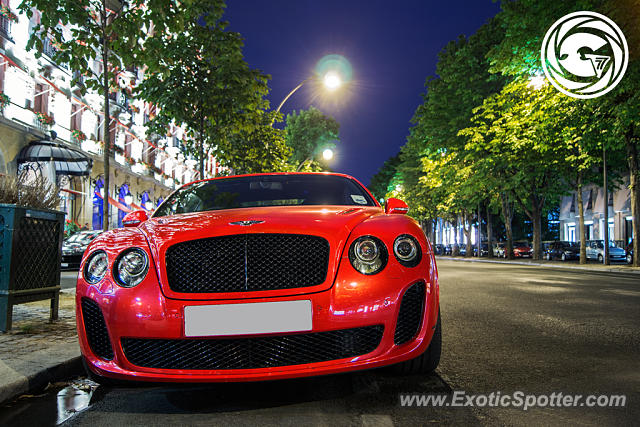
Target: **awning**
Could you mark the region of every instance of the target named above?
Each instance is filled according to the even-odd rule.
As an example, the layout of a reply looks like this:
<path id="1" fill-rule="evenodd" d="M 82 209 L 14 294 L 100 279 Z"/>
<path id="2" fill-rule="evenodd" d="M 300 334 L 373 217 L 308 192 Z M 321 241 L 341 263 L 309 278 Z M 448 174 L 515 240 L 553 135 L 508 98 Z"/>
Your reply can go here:
<path id="1" fill-rule="evenodd" d="M 90 175 L 92 167 L 92 159 L 82 152 L 62 144 L 46 140 L 37 140 L 30 143 L 20 151 L 17 160 L 17 164 L 32 162 L 40 163 L 49 162 L 53 162 L 56 175 L 83 176 Z"/>

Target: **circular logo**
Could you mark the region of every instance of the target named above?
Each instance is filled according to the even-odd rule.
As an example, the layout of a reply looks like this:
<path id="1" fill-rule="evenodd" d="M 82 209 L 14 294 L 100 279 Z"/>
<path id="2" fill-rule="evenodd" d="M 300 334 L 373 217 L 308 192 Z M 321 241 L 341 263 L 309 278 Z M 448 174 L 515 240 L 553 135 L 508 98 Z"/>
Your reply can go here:
<path id="1" fill-rule="evenodd" d="M 627 68 L 629 54 L 627 42 L 621 30 L 612 20 L 598 13 L 587 11 L 581 11 L 566 15 L 554 23 L 545 35 L 541 50 L 542 67 L 548 79 L 554 87 L 568 96 L 585 99 L 598 97 L 610 91 L 620 82 Z"/>

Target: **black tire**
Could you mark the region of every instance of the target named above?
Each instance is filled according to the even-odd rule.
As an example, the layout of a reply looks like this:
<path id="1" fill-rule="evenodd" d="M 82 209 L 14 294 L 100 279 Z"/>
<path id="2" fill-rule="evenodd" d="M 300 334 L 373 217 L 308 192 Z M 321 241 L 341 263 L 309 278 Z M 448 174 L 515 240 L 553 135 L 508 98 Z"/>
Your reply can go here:
<path id="1" fill-rule="evenodd" d="M 546 259 L 549 261 L 553 260 L 552 259 L 552 257 L 551 253 L 547 253 L 546 255 Z"/>
<path id="2" fill-rule="evenodd" d="M 626 259 L 628 264 L 632 264 L 633 260 L 632 256 L 631 254 L 627 254 Z"/>
<path id="3" fill-rule="evenodd" d="M 562 262 L 563 261 L 567 261 L 567 259 L 566 254 L 563 253 L 561 257 Z"/>
<path id="4" fill-rule="evenodd" d="M 394 372 L 401 375 L 425 374 L 433 372 L 438 367 L 440 359 L 442 346 L 441 325 L 440 312 L 438 312 L 438 317 L 434 333 L 430 344 L 423 354 L 413 359 L 397 364 L 392 367 Z"/>
<path id="5" fill-rule="evenodd" d="M 603 262 L 603 255 L 599 254 L 597 257 L 598 262 L 601 263 Z"/>
<path id="6" fill-rule="evenodd" d="M 87 376 L 90 380 L 94 382 L 103 386 L 111 387 L 119 385 L 120 383 L 119 381 L 99 375 L 93 372 L 89 367 L 84 356 L 82 358 L 82 363 Z"/>

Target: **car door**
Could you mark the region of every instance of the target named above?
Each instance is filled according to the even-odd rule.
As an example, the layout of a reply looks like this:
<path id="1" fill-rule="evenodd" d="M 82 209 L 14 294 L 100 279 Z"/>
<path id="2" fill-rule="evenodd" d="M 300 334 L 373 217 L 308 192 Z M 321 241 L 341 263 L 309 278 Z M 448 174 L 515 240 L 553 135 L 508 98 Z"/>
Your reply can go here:
<path id="1" fill-rule="evenodd" d="M 591 242 L 587 242 L 586 251 L 586 255 L 588 259 L 595 259 L 597 258 L 596 249 L 596 242 L 594 241 L 589 241 Z"/>

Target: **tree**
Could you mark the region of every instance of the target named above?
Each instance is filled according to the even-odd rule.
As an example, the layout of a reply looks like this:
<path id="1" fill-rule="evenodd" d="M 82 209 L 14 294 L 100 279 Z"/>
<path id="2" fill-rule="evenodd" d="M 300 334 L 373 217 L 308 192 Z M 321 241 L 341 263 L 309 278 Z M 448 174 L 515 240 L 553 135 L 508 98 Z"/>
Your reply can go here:
<path id="1" fill-rule="evenodd" d="M 292 154 L 288 161 L 295 170 L 322 170 L 327 169 L 315 159 L 323 149 L 336 147 L 334 141 L 338 140 L 338 136 L 340 125 L 334 118 L 323 113 L 314 107 L 311 107 L 307 110 L 295 111 L 287 116 L 285 129 L 286 135 L 286 143 L 292 150 Z"/>
<path id="2" fill-rule="evenodd" d="M 26 49 L 37 48 L 37 56 L 41 55 L 45 38 L 49 38 L 56 47 L 55 60 L 69 65 L 71 69 L 83 76 L 86 89 L 93 90 L 101 94 L 103 98 L 103 135 L 105 199 L 109 196 L 110 145 L 110 114 L 109 93 L 118 69 L 122 69 L 124 63 L 130 64 L 138 56 L 143 56 L 153 51 L 154 35 L 146 30 L 152 23 L 166 31 L 176 32 L 180 30 L 180 20 L 175 18 L 179 9 L 186 5 L 175 0 L 132 0 L 125 2 L 110 0 L 23 0 L 18 8 L 30 18 L 34 15 L 34 8 L 41 12 L 40 23 L 35 25 Z M 104 206 L 104 230 L 108 230 L 108 215 L 109 203 L 105 200 Z M 94 67 L 94 61 L 101 63 L 100 67 Z M 79 77 L 75 77 L 73 83 L 77 83 Z"/>
<path id="3" fill-rule="evenodd" d="M 230 154 L 234 151 L 232 141 L 238 141 L 238 135 L 244 135 L 246 142 L 252 140 L 249 136 L 261 132 L 266 135 L 264 129 L 258 132 L 257 128 L 264 125 L 265 111 L 269 104 L 265 97 L 268 92 L 268 76 L 249 68 L 242 55 L 242 39 L 239 33 L 226 31 L 227 23 L 221 20 L 224 3 L 219 1 L 194 0 L 189 7 L 183 10 L 184 31 L 177 34 L 170 34 L 165 37 L 154 58 L 145 58 L 151 71 L 137 89 L 138 94 L 159 107 L 159 112 L 149 127 L 159 133 L 169 124 L 186 125 L 189 137 L 186 141 L 186 151 L 199 160 L 200 177 L 204 177 L 204 163 L 207 155 L 212 151 L 223 165 L 233 166 L 237 158 Z"/>
<path id="4" fill-rule="evenodd" d="M 392 188 L 390 187 L 392 179 L 397 172 L 397 169 L 400 163 L 400 154 L 391 157 L 385 161 L 383 165 L 371 179 L 368 188 L 377 200 L 385 199 L 387 194 Z"/>
<path id="5" fill-rule="evenodd" d="M 248 130 L 240 132 L 232 137 L 225 156 L 233 160 L 232 165 L 235 173 L 239 174 L 246 173 L 279 172 L 289 171 L 290 167 L 287 161 L 291 154 L 291 148 L 286 145 L 284 131 L 271 126 L 275 112 L 261 112 L 262 116 L 259 120 L 260 124 Z"/>

